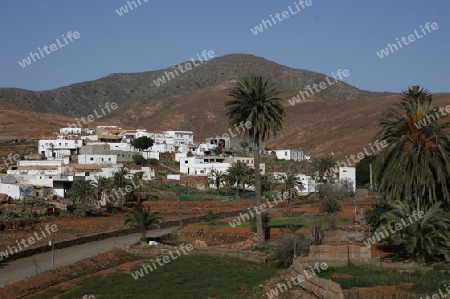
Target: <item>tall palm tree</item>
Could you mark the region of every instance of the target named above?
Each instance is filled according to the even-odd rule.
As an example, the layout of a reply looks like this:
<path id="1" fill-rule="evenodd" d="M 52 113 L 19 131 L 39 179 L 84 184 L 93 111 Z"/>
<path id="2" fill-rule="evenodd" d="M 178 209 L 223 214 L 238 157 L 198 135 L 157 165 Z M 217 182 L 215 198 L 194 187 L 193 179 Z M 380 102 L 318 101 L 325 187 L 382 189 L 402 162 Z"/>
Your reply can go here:
<path id="1" fill-rule="evenodd" d="M 138 186 L 139 190 L 138 201 L 139 206 L 141 203 L 142 183 L 143 177 L 144 177 L 144 173 L 143 171 L 139 171 L 139 172 L 134 173 L 132 178 L 133 184 L 133 186 Z M 132 192 L 134 192 L 136 191 L 134 188 Z"/>
<path id="2" fill-rule="evenodd" d="M 246 164 L 240 161 L 236 161 L 238 162 L 233 162 L 231 166 L 228 169 L 228 178 L 232 184 L 236 183 L 236 198 L 240 197 L 239 196 L 239 192 L 240 186 L 241 184 L 242 186 L 245 191 L 245 184 L 247 184 L 251 182 L 250 178 L 252 175 L 253 170 Z"/>
<path id="3" fill-rule="evenodd" d="M 105 177 L 106 176 L 95 176 L 95 181 L 92 181 L 92 184 L 96 191 L 96 197 L 97 201 L 103 201 L 107 195 L 112 186 L 112 183 L 110 179 Z"/>
<path id="4" fill-rule="evenodd" d="M 128 176 L 130 173 L 127 168 L 123 167 L 115 172 L 114 171 L 113 178 L 114 186 L 122 190 L 123 191 L 118 193 L 120 193 L 120 205 L 123 205 L 124 203 L 123 193 L 125 188 L 128 184 L 129 183 Z"/>
<path id="5" fill-rule="evenodd" d="M 391 210 L 383 214 L 380 220 L 384 225 L 377 230 L 378 234 L 384 234 L 388 233 L 387 240 L 392 244 L 397 245 L 401 245 L 408 255 L 414 260 L 420 262 L 427 262 L 443 258 L 448 262 L 450 258 L 449 254 L 450 250 L 450 237 L 448 233 L 450 229 L 450 220 L 445 215 L 441 206 L 441 201 L 431 206 L 427 203 L 422 203 L 417 211 L 414 202 L 408 202 L 397 200 L 390 204 Z M 402 224 L 399 230 L 393 230 L 395 233 L 389 233 L 388 224 L 397 229 L 395 225 Z"/>
<path id="6" fill-rule="evenodd" d="M 291 205 L 291 203 L 294 197 L 298 196 L 298 192 L 296 187 L 303 187 L 303 185 L 301 181 L 297 176 L 295 173 L 288 173 L 282 175 L 282 191 L 288 193 L 287 206 L 287 213 L 290 213 Z"/>
<path id="7" fill-rule="evenodd" d="M 75 202 L 79 202 L 81 207 L 81 216 L 86 216 L 86 207 L 97 195 L 96 190 L 94 186 L 92 181 L 88 180 L 77 180 L 79 181 L 75 181 L 73 185 L 69 191 L 69 195 L 74 201 Z"/>
<path id="8" fill-rule="evenodd" d="M 417 207 L 423 202 L 434 203 L 441 200 L 450 203 L 450 135 L 447 130 L 450 126 L 450 122 L 430 121 L 446 117 L 436 109 L 430 110 L 432 96 L 428 91 L 418 86 L 413 86 L 403 92 L 402 100 L 395 104 L 395 108 L 388 109 L 380 122 L 381 129 L 375 139 L 387 143 L 386 148 L 377 156 L 374 162 L 374 176 L 383 197 L 388 200 L 401 199 L 408 201 L 415 201 Z"/>
<path id="9" fill-rule="evenodd" d="M 260 147 L 263 142 L 271 137 L 276 136 L 276 133 L 282 129 L 284 110 L 281 99 L 277 97 L 277 91 L 272 83 L 257 76 L 251 76 L 240 79 L 237 83 L 236 87 L 229 92 L 229 96 L 233 98 L 225 103 L 228 108 L 226 114 L 229 119 L 229 124 L 231 127 L 238 126 L 242 123 L 250 122 L 252 126 L 241 133 L 245 139 L 253 143 L 255 182 L 255 205 L 261 206 L 261 187 L 260 164 Z M 256 223 L 258 239 L 258 244 L 263 245 L 265 241 L 261 214 L 256 214 Z"/>
<path id="10" fill-rule="evenodd" d="M 142 242 L 146 242 L 146 234 L 148 230 L 152 227 L 159 227 L 160 224 L 163 223 L 163 219 L 160 217 L 158 212 L 151 213 L 149 209 L 145 209 L 139 205 L 125 215 L 125 225 L 129 225 L 134 228 L 138 230 L 141 234 L 140 241 Z"/>

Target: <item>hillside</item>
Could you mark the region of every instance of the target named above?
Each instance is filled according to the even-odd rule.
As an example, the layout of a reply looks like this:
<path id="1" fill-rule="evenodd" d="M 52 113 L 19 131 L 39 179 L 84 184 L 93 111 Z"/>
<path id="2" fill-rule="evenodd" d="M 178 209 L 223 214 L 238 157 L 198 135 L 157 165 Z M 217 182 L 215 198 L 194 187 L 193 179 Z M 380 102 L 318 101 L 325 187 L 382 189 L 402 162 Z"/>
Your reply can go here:
<path id="1" fill-rule="evenodd" d="M 369 145 L 378 129 L 377 125 L 382 113 L 400 99 L 399 95 L 390 93 L 377 93 L 360 90 L 343 82 L 338 83 L 293 106 L 288 101 L 307 85 L 324 81 L 325 75 L 308 71 L 292 69 L 252 55 L 228 55 L 214 59 L 194 68 L 159 87 L 154 86 L 154 81 L 167 70 L 130 74 L 115 74 L 98 80 L 76 84 L 50 91 L 36 92 L 14 89 L 0 89 L 0 98 L 4 101 L 13 102 L 26 108 L 16 106 L 0 101 L 1 125 L 0 136 L 10 135 L 22 137 L 36 137 L 49 136 L 60 127 L 75 122 L 73 118 L 45 113 L 53 113 L 76 117 L 87 116 L 104 103 L 108 101 L 118 103 L 119 108 L 100 119 L 102 124 L 118 124 L 124 127 L 145 128 L 150 131 L 177 130 L 193 130 L 195 142 L 202 142 L 207 137 L 228 134 L 228 124 L 224 112 L 229 90 L 234 86 L 237 78 L 247 74 L 259 74 L 271 79 L 275 82 L 285 106 L 286 114 L 282 132 L 277 137 L 267 143 L 267 147 L 274 149 L 293 148 L 303 149 L 308 155 L 319 156 L 333 153 L 338 159 L 370 148 Z M 434 106 L 443 107 L 449 103 L 450 93 L 434 95 Z"/>
<path id="2" fill-rule="evenodd" d="M 153 81 L 164 75 L 165 71 L 173 71 L 172 67 L 162 70 L 138 73 L 113 74 L 97 80 L 79 83 L 53 90 L 37 92 L 13 88 L 0 88 L 0 100 L 41 112 L 60 114 L 75 117 L 79 117 L 91 114 L 93 110 L 108 101 L 114 101 L 121 107 L 131 103 L 138 102 L 140 106 L 150 104 L 156 104 L 161 101 L 177 95 L 185 95 L 237 79 L 247 74 L 257 74 L 271 79 L 275 82 L 278 89 L 285 91 L 297 91 L 303 89 L 309 84 L 318 83 L 324 80 L 325 75 L 309 71 L 290 68 L 256 56 L 244 54 L 233 54 L 215 58 L 200 65 L 168 81 L 158 88 Z M 331 99 L 351 99 L 379 97 L 386 94 L 360 90 L 345 83 L 340 82 L 322 92 L 321 96 Z"/>

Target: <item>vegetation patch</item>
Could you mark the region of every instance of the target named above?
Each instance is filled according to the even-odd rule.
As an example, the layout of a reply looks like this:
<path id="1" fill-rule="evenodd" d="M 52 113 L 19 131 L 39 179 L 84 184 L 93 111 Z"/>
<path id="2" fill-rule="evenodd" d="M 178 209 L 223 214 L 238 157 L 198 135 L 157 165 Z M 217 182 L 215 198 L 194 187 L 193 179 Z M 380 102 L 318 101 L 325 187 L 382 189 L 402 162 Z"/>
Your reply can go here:
<path id="1" fill-rule="evenodd" d="M 278 271 L 273 264 L 264 264 L 232 258 L 224 258 L 196 255 L 183 257 L 164 265 L 164 269 L 158 269 L 136 280 L 129 274 L 116 273 L 105 276 L 93 276 L 79 281 L 75 287 L 65 291 L 61 294 L 62 290 L 52 290 L 32 299 L 47 298 L 58 293 L 60 299 L 68 299 L 79 298 L 86 294 L 91 294 L 106 299 L 115 299 L 120 293 L 120 298 L 159 298 L 164 299 L 169 298 L 173 299 L 196 298 L 214 298 L 218 299 L 237 298 L 261 298 L 263 285 L 270 278 L 276 276 Z M 151 262 L 148 260 L 142 260 L 143 265 Z M 138 270 L 142 266 L 138 266 L 132 270 Z"/>

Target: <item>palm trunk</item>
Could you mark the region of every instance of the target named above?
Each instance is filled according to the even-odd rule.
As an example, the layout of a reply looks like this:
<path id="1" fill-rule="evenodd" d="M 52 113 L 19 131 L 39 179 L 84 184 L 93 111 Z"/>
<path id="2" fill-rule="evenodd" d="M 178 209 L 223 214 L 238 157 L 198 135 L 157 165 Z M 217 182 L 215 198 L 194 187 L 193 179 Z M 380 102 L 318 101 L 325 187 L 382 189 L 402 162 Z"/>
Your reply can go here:
<path id="1" fill-rule="evenodd" d="M 147 240 L 146 235 L 147 231 L 145 230 L 146 231 L 141 231 L 141 235 L 140 240 L 142 242 L 146 242 Z"/>
<path id="2" fill-rule="evenodd" d="M 261 185 L 260 162 L 260 151 L 259 142 L 256 142 L 254 149 L 254 160 L 255 182 L 255 203 L 257 207 L 260 207 L 262 202 L 261 195 Z M 261 213 L 256 213 L 256 224 L 257 234 L 258 246 L 261 246 L 265 244 L 265 236 L 263 226 Z"/>

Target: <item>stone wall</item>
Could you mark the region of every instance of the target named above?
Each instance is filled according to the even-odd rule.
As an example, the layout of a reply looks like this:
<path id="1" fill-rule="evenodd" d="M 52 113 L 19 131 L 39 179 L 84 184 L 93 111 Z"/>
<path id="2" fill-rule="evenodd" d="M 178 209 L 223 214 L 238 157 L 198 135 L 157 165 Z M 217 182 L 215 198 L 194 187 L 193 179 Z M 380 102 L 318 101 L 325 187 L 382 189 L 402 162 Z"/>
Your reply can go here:
<path id="1" fill-rule="evenodd" d="M 307 291 L 312 293 L 319 298 L 324 299 L 345 299 L 340 285 L 330 280 L 320 278 L 315 275 L 310 271 L 308 271 L 310 264 L 300 262 L 297 258 L 294 262 L 290 269 L 290 274 L 294 277 L 298 277 L 300 274 L 309 278 L 299 284 L 301 288 Z"/>
<path id="2" fill-rule="evenodd" d="M 371 259 L 371 248 L 365 246 L 345 245 L 337 246 L 323 245 L 317 246 L 311 245 L 310 248 L 309 258 L 334 259 L 341 259 L 345 260 L 360 259 Z"/>

